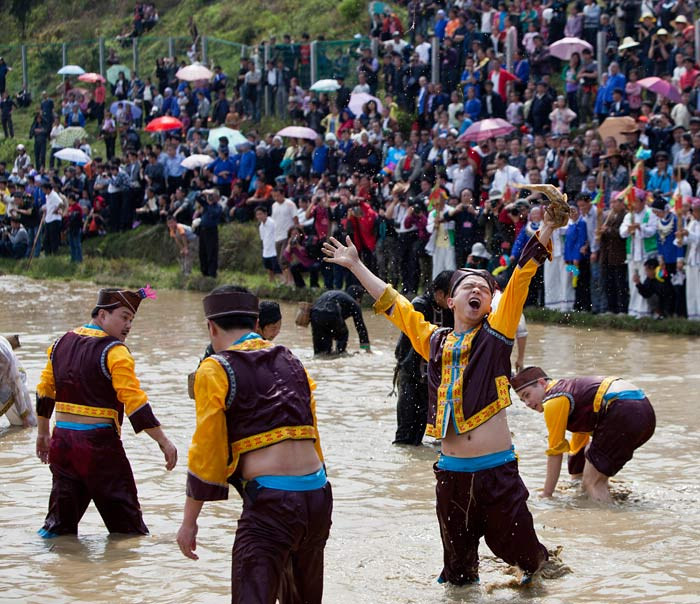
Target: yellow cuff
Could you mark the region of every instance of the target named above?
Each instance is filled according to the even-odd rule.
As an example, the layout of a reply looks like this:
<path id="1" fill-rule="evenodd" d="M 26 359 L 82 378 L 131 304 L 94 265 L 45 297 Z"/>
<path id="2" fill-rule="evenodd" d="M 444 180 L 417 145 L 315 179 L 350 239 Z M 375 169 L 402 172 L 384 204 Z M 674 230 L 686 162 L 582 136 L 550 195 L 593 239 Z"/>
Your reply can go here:
<path id="1" fill-rule="evenodd" d="M 568 440 L 564 440 L 554 448 L 550 448 L 546 450 L 546 455 L 551 456 L 557 455 L 561 455 L 570 451 L 570 446 Z"/>
<path id="2" fill-rule="evenodd" d="M 378 300 L 374 303 L 373 307 L 375 314 L 381 314 L 385 313 L 394 305 L 396 300 L 399 295 L 392 285 L 388 284 L 384 291 Z"/>

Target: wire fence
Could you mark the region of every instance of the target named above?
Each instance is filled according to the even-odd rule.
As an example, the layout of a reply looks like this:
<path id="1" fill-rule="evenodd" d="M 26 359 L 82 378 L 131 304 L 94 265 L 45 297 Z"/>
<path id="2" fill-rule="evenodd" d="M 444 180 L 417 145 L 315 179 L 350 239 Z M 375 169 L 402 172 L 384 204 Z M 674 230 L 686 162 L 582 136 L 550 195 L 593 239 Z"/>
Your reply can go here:
<path id="1" fill-rule="evenodd" d="M 101 38 L 52 43 L 0 44 L 0 54 L 11 69 L 6 75 L 6 87 L 9 93 L 17 93 L 25 86 L 36 100 L 43 90 L 52 95 L 65 89 L 65 78 L 56 74 L 65 65 L 78 65 L 86 72 L 96 72 L 113 81 L 119 71 L 124 71 L 127 78 L 135 71 L 141 79 L 150 78 L 155 85 L 158 74 L 158 60 L 165 58 L 175 59 L 176 64 L 183 60 L 188 63 L 198 61 L 211 66 L 219 65 L 232 82 L 237 79 L 243 57 L 252 58 L 263 75 L 267 67 L 276 66 L 281 62 L 288 77 L 295 77 L 304 89 L 317 80 L 342 76 L 350 88 L 357 83 L 357 72 L 361 56 L 361 48 L 371 44 L 367 38 L 333 41 L 317 41 L 304 44 L 264 44 L 249 46 L 222 39 L 203 36 L 193 45 L 191 37 L 161 36 L 146 36 L 133 37 Z M 85 87 L 82 83 L 72 80 L 76 87 Z"/>

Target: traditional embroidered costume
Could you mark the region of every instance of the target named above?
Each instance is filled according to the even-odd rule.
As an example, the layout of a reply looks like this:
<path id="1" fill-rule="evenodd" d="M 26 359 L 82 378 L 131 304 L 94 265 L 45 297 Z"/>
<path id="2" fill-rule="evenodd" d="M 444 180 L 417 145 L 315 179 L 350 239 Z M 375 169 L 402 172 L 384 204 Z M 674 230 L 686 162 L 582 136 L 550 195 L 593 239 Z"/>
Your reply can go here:
<path id="1" fill-rule="evenodd" d="M 485 317 L 477 327 L 465 333 L 455 333 L 451 328 L 440 328 L 425 321 L 422 314 L 414 310 L 410 303 L 389 285 L 374 306 L 376 313 L 383 313 L 409 337 L 414 348 L 428 363 L 429 404 L 426 434 L 439 439 L 445 437 L 450 422 L 457 434 L 464 434 L 482 425 L 511 404 L 509 393 L 510 355 L 531 278 L 550 253 L 534 236 L 524 247 L 519 261 L 495 311 Z M 482 535 L 494 553 L 508 563 L 519 567 L 528 573 L 534 572 L 547 557 L 547 551 L 537 538 L 526 502 L 529 494 L 518 474 L 516 456 L 512 448 L 476 458 L 460 458 L 441 455 L 435 466 L 437 508 L 444 553 L 444 566 L 439 581 L 462 585 L 478 581 L 478 544 Z M 476 271 L 467 269 L 456 271 L 450 291 L 454 291 L 461 280 Z M 479 277 L 490 280 L 490 274 L 478 270 Z"/>
<path id="2" fill-rule="evenodd" d="M 207 501 L 228 499 L 229 482 L 236 487 L 244 501 L 233 548 L 232 583 L 232 602 L 274 602 L 277 596 L 282 603 L 295 602 L 321 603 L 323 584 L 323 552 L 331 525 L 332 493 L 323 466 L 318 472 L 304 476 L 260 476 L 246 482 L 240 474 L 239 461 L 247 453 L 288 440 L 313 440 L 319 460 L 323 459 L 317 427 L 313 391 L 316 387 L 301 363 L 286 347 L 275 345 L 250 331 L 227 349 L 203 360 L 195 374 L 194 385 L 197 425 L 189 452 L 187 494 L 192 500 Z M 252 294 L 235 292 L 209 294 L 203 302 L 207 319 L 234 315 L 258 317 L 258 299 Z"/>
<path id="3" fill-rule="evenodd" d="M 544 416 L 548 431 L 548 442 L 547 455 L 569 454 L 568 466 L 570 474 L 581 474 L 586 459 L 600 472 L 607 476 L 613 476 L 633 457 L 633 452 L 651 438 L 655 430 L 655 416 L 653 408 L 643 391 L 632 387 L 616 377 L 580 377 L 547 382 L 543 402 Z M 542 378 L 549 379 L 540 367 L 528 367 L 510 381 L 517 392 Z M 573 433 L 570 440 L 566 440 L 566 431 Z"/>
<path id="4" fill-rule="evenodd" d="M 99 326 L 88 324 L 68 332 L 55 341 L 48 349 L 48 360 L 37 387 L 37 415 L 49 419 L 54 411 L 105 420 L 99 423 L 84 423 L 57 421 L 51 437 L 49 460 L 53 481 L 48 513 L 43 528 L 38 532 L 45 538 L 66 534 L 76 534 L 79 522 L 92 500 L 110 533 L 148 534 L 148 530 L 143 521 L 132 471 L 120 438 L 124 414 L 128 417 L 135 432 L 160 426 L 134 372 L 134 360 L 128 348 L 118 339 L 109 335 Z M 96 309 L 113 310 L 123 306 L 135 313 L 142 299 L 156 296 L 148 287 L 137 292 L 114 290 L 100 290 Z"/>

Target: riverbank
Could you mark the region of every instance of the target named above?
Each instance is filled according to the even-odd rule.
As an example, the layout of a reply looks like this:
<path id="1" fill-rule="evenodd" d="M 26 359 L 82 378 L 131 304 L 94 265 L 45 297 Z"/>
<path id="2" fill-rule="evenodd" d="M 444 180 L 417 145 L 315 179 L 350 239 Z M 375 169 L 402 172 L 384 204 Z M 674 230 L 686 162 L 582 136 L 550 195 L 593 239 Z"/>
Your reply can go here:
<path id="1" fill-rule="evenodd" d="M 176 249 L 165 228 L 161 226 L 142 227 L 127 233 L 113 234 L 85 241 L 83 246 L 84 260 L 81 264 L 72 263 L 66 252 L 55 256 L 35 258 L 28 269 L 26 260 L 19 262 L 0 258 L 0 275 L 9 274 L 24 275 L 35 279 L 91 281 L 101 286 L 143 287 L 147 282 L 157 289 L 183 289 L 206 292 L 223 283 L 237 283 L 247 287 L 263 298 L 291 301 L 313 301 L 322 290 L 307 288 L 302 289 L 271 283 L 262 271 L 258 230 L 254 224 L 228 224 L 220 227 L 220 271 L 217 279 L 201 276 L 196 258 L 192 275 L 184 276 L 179 267 Z M 555 324 L 594 329 L 607 329 L 692 336 L 700 336 L 700 322 L 681 319 L 637 319 L 624 315 L 598 315 L 576 312 L 564 313 L 538 308 L 526 308 L 525 313 L 527 320 L 536 323 Z"/>

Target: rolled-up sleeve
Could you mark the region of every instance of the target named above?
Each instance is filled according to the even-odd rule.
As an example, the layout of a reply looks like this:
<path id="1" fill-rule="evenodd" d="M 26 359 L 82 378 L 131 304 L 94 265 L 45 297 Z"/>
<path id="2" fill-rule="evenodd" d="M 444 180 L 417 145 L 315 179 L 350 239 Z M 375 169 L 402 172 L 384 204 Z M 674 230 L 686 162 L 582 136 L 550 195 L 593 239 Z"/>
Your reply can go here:
<path id="1" fill-rule="evenodd" d="M 202 501 L 224 500 L 228 498 L 228 459 L 229 447 L 225 411 L 225 402 L 229 387 L 228 378 L 225 371 L 215 359 L 207 358 L 201 364 L 196 373 L 194 385 L 196 414 L 196 425 L 188 455 L 188 471 L 186 492 L 189 497 Z"/>

